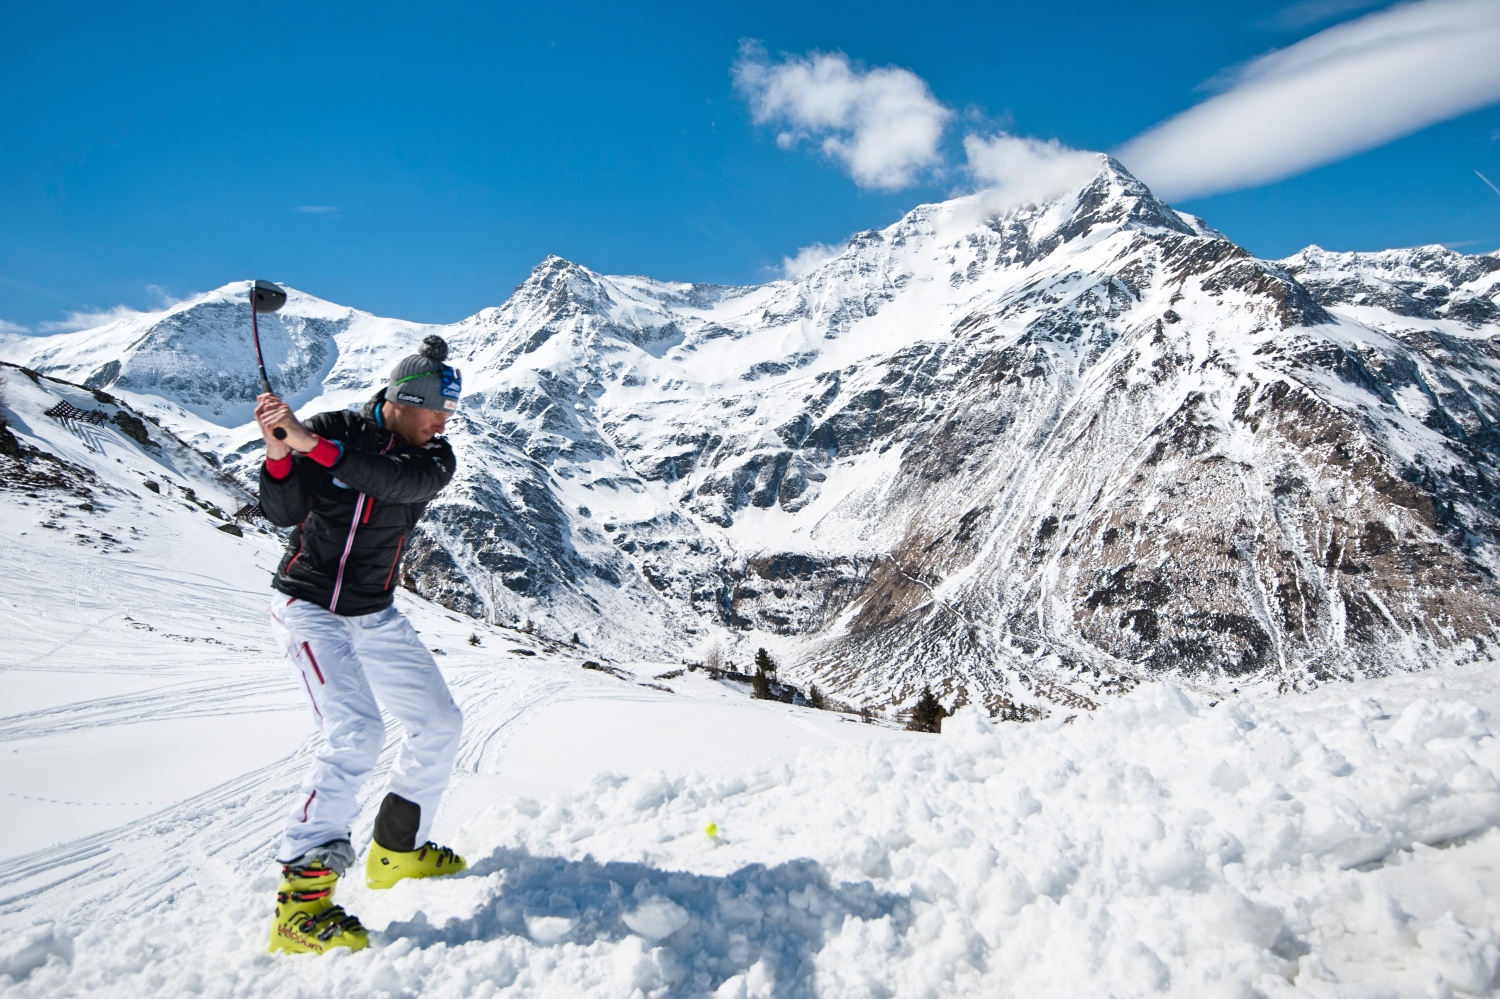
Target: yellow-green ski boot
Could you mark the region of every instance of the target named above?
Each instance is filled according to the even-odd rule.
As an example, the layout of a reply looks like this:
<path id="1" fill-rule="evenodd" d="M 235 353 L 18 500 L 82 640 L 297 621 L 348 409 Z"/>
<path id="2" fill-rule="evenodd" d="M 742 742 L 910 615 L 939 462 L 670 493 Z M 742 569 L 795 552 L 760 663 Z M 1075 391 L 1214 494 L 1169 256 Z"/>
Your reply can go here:
<path id="1" fill-rule="evenodd" d="M 368 935 L 358 919 L 330 900 L 339 875 L 319 861 L 284 866 L 277 897 L 277 909 L 271 930 L 269 950 L 293 953 L 321 953 L 334 947 L 346 947 L 355 952 L 368 946 Z"/>
<path id="2" fill-rule="evenodd" d="M 451 849 L 428 842 L 419 849 L 407 852 L 390 850 L 372 840 L 367 858 L 366 871 L 368 888 L 385 889 L 406 878 L 424 878 L 454 874 L 467 869 L 467 862 Z"/>

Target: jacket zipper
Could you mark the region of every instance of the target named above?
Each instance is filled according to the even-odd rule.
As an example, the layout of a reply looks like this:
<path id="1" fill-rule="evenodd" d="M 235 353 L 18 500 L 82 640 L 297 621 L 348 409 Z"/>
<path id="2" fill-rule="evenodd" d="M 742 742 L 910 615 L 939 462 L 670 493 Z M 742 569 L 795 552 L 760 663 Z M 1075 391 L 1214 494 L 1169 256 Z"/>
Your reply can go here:
<path id="1" fill-rule="evenodd" d="M 344 551 L 341 557 L 335 584 L 329 606 L 329 612 L 336 612 L 339 597 L 346 564 L 354 542 L 356 532 L 361 522 L 361 516 L 365 509 L 367 495 L 361 491 L 357 498 L 356 505 Z M 384 455 L 389 451 L 396 441 L 396 435 L 391 434 L 389 441 L 379 454 Z"/>
<path id="2" fill-rule="evenodd" d="M 346 542 L 345 548 L 340 560 L 338 572 L 329 607 L 330 612 L 335 612 L 340 594 L 346 563 L 352 548 L 366 497 L 365 493 L 360 493 L 357 499 L 356 506 Z"/>

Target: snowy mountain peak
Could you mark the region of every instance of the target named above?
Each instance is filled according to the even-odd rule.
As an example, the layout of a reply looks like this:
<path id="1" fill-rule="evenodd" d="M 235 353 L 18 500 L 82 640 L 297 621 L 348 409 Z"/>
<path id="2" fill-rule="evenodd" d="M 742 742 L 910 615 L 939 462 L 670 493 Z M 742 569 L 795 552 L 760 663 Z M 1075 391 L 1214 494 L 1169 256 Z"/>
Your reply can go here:
<path id="1" fill-rule="evenodd" d="M 1078 192 L 1074 200 L 1075 207 L 1068 221 L 1059 232 L 1066 238 L 1085 235 L 1096 226 L 1107 225 L 1134 228 L 1161 229 L 1192 235 L 1197 234 L 1172 208 L 1161 201 L 1141 182 L 1112 157 L 1105 156 L 1099 173 Z"/>
<path id="2" fill-rule="evenodd" d="M 1211 230 L 1200 231 L 1154 194 L 1113 157 L 1101 156 L 1098 170 L 1088 179 L 1072 189 L 1040 202 L 997 201 L 994 193 L 985 191 L 959 200 L 920 208 L 913 215 L 931 215 L 952 211 L 963 222 L 971 219 L 976 208 L 982 213 L 981 225 L 1005 228 L 1007 220 L 1018 220 L 1031 226 L 1033 240 L 1055 235 L 1063 242 L 1086 236 L 1097 228 L 1163 230 L 1192 235 L 1219 235 Z"/>
<path id="3" fill-rule="evenodd" d="M 525 282 L 517 289 L 517 293 L 528 299 L 540 300 L 545 308 L 557 311 L 569 304 L 597 311 L 606 311 L 614 304 L 602 277 L 587 268 L 555 255 L 550 255 L 534 269 Z"/>

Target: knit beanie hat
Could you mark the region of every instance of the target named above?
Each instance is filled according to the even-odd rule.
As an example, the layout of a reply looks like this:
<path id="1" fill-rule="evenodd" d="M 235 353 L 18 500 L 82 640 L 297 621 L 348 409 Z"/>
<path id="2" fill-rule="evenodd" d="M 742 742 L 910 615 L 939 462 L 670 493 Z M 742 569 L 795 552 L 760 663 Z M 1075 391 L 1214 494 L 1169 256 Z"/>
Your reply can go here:
<path id="1" fill-rule="evenodd" d="M 438 335 L 428 335 L 417 353 L 401 360 L 394 368 L 386 392 L 386 401 L 448 413 L 457 410 L 461 391 L 461 376 L 458 370 L 444 364 L 448 351 L 447 343 Z"/>

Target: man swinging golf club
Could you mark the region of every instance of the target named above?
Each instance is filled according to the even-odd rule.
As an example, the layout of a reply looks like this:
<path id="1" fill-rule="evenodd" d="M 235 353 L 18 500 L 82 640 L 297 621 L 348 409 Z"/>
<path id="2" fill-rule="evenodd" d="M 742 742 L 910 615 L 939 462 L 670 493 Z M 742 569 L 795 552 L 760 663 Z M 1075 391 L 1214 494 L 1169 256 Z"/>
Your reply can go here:
<path id="1" fill-rule="evenodd" d="M 404 726 L 405 732 L 375 824 L 366 862 L 366 880 L 370 888 L 388 888 L 399 880 L 455 873 L 467 868 L 463 857 L 426 839 L 458 750 L 462 717 L 430 652 L 392 601 L 403 549 L 427 504 L 450 482 L 456 468 L 452 448 L 440 435 L 460 395 L 460 372 L 444 364 L 448 347 L 438 336 L 427 336 L 418 352 L 397 363 L 389 382 L 359 411 L 323 412 L 302 423 L 266 384 L 254 411 L 267 448 L 260 480 L 260 506 L 271 523 L 294 528 L 273 581 L 272 629 L 311 704 L 321 737 L 287 825 L 277 856 L 283 867 L 269 949 L 298 953 L 367 946 L 368 936 L 358 919 L 330 900 L 336 881 L 356 859 L 350 835 L 359 810 L 357 796 L 385 742 L 380 704 Z"/>

